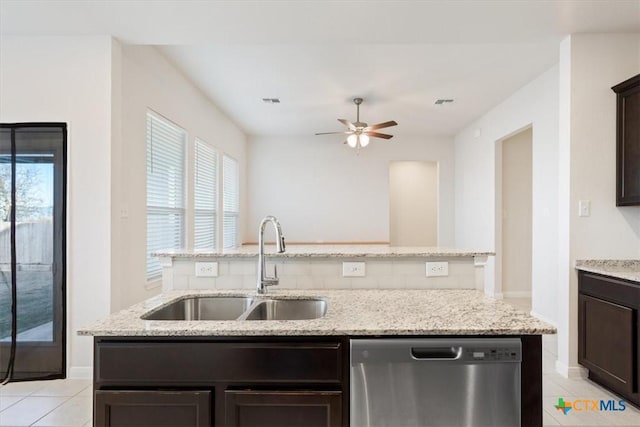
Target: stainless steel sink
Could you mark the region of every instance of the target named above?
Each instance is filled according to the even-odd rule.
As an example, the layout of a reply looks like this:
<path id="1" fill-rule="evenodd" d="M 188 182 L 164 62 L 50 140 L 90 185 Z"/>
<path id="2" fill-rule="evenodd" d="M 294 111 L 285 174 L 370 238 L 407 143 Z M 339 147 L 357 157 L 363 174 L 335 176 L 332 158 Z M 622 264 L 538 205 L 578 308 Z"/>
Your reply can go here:
<path id="1" fill-rule="evenodd" d="M 210 297 L 192 297 L 178 300 L 142 316 L 143 320 L 167 320 L 171 321 L 200 320 L 299 320 L 321 318 L 327 313 L 327 302 L 323 299 L 318 298 L 308 299 L 278 299 L 243 296 L 212 296 Z"/>
<path id="2" fill-rule="evenodd" d="M 224 297 L 193 297 L 179 300 L 157 310 L 142 316 L 144 320 L 235 320 L 245 312 L 246 312 L 253 302 L 253 297 L 235 296 L 226 296 Z"/>
<path id="3" fill-rule="evenodd" d="M 296 300 L 274 299 L 268 299 L 256 303 L 248 313 L 242 318 L 245 320 L 296 320 L 313 319 L 322 317 L 326 314 L 327 304 L 325 300 L 317 299 L 300 299 Z"/>

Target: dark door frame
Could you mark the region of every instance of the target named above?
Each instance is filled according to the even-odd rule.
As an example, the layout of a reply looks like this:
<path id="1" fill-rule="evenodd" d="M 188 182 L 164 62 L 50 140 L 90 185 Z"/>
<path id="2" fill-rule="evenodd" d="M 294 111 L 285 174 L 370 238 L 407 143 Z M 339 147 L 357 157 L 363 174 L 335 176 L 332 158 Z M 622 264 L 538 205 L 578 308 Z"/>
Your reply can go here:
<path id="1" fill-rule="evenodd" d="M 53 172 L 53 257 L 52 261 L 53 291 L 53 340 L 50 344 L 41 342 L 17 341 L 15 351 L 15 360 L 11 381 L 65 378 L 67 366 L 66 329 L 66 260 L 67 190 L 67 124 L 56 122 L 39 122 L 35 123 L 0 123 L 0 129 L 11 129 L 12 162 L 15 162 L 14 152 L 24 151 L 24 146 L 32 154 L 52 154 Z M 61 132 L 62 142 L 54 147 L 48 146 L 44 147 L 34 143 L 16 147 L 16 133 L 22 129 L 55 129 Z M 3 378 L 7 372 L 11 351 L 0 351 L 0 374 Z M 16 260 L 12 258 L 12 274 L 16 273 Z M 1 343 L 0 348 L 9 346 L 5 343 Z"/>

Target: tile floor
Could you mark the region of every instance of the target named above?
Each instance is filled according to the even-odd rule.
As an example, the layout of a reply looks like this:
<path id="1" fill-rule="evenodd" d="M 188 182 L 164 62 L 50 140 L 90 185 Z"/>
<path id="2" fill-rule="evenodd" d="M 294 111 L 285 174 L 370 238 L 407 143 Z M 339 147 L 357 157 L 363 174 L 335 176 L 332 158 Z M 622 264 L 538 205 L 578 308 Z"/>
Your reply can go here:
<path id="1" fill-rule="evenodd" d="M 11 383 L 0 387 L 0 426 L 13 426 L 83 427 L 92 425 L 92 391 L 91 380 L 85 379 L 66 379 L 62 380 L 24 382 Z"/>
<path id="2" fill-rule="evenodd" d="M 60 380 L 13 383 L 0 387 L 0 426 L 79 427 L 90 426 L 92 418 L 91 381 L 82 379 Z M 543 402 L 545 426 L 640 426 L 640 410 L 628 405 L 624 412 L 579 412 L 571 410 L 566 416 L 554 407 L 559 397 L 563 397 L 566 402 L 581 399 L 607 400 L 612 399 L 618 402 L 619 398 L 587 379 L 565 379 L 555 372 L 555 360 L 557 352 L 556 335 L 543 336 Z M 509 299 L 507 302 L 529 312 L 530 302 L 525 299 Z"/>

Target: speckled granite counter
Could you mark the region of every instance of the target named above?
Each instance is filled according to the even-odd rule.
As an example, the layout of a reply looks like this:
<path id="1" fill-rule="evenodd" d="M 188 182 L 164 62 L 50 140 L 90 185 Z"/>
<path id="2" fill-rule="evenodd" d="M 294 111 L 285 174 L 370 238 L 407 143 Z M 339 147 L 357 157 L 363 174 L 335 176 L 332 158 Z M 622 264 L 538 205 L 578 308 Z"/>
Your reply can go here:
<path id="1" fill-rule="evenodd" d="M 577 259 L 575 269 L 600 274 L 608 276 L 632 281 L 640 283 L 640 260 L 578 260 Z"/>
<path id="2" fill-rule="evenodd" d="M 357 257 L 468 257 L 496 255 L 492 251 L 479 251 L 439 247 L 394 247 L 386 245 L 288 245 L 285 253 L 280 254 L 274 253 L 272 248 L 268 247 L 269 257 L 279 257 L 284 258 L 325 257 L 329 258 L 338 257 L 352 258 Z M 186 250 L 164 251 L 153 253 L 152 256 L 170 258 L 183 258 L 256 257 L 258 253 L 258 247 L 254 245 L 249 245 L 237 249 L 218 252 L 213 252 Z"/>
<path id="3" fill-rule="evenodd" d="M 310 320 L 280 321 L 156 321 L 142 320 L 141 316 L 176 299 L 191 296 L 214 295 L 253 295 L 245 291 L 170 291 L 114 314 L 107 318 L 79 331 L 78 335 L 109 336 L 242 336 L 397 335 L 531 335 L 555 333 L 555 328 L 501 301 L 488 298 L 478 290 L 281 290 L 270 292 L 269 296 L 280 298 L 295 298 L 324 297 L 328 303 L 326 317 Z"/>

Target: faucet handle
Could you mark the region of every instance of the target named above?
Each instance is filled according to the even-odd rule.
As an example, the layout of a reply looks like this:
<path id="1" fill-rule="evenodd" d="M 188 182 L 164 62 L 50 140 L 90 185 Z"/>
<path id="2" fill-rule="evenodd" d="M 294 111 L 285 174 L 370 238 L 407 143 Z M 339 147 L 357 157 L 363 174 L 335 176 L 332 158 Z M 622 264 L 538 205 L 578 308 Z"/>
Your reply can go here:
<path id="1" fill-rule="evenodd" d="M 277 267 L 278 266 L 274 264 L 274 275 L 273 279 L 274 279 L 278 280 Z"/>
<path id="2" fill-rule="evenodd" d="M 284 236 L 281 236 L 281 245 L 280 250 L 281 248 L 281 253 L 284 253 L 286 249 L 285 240 Z"/>

